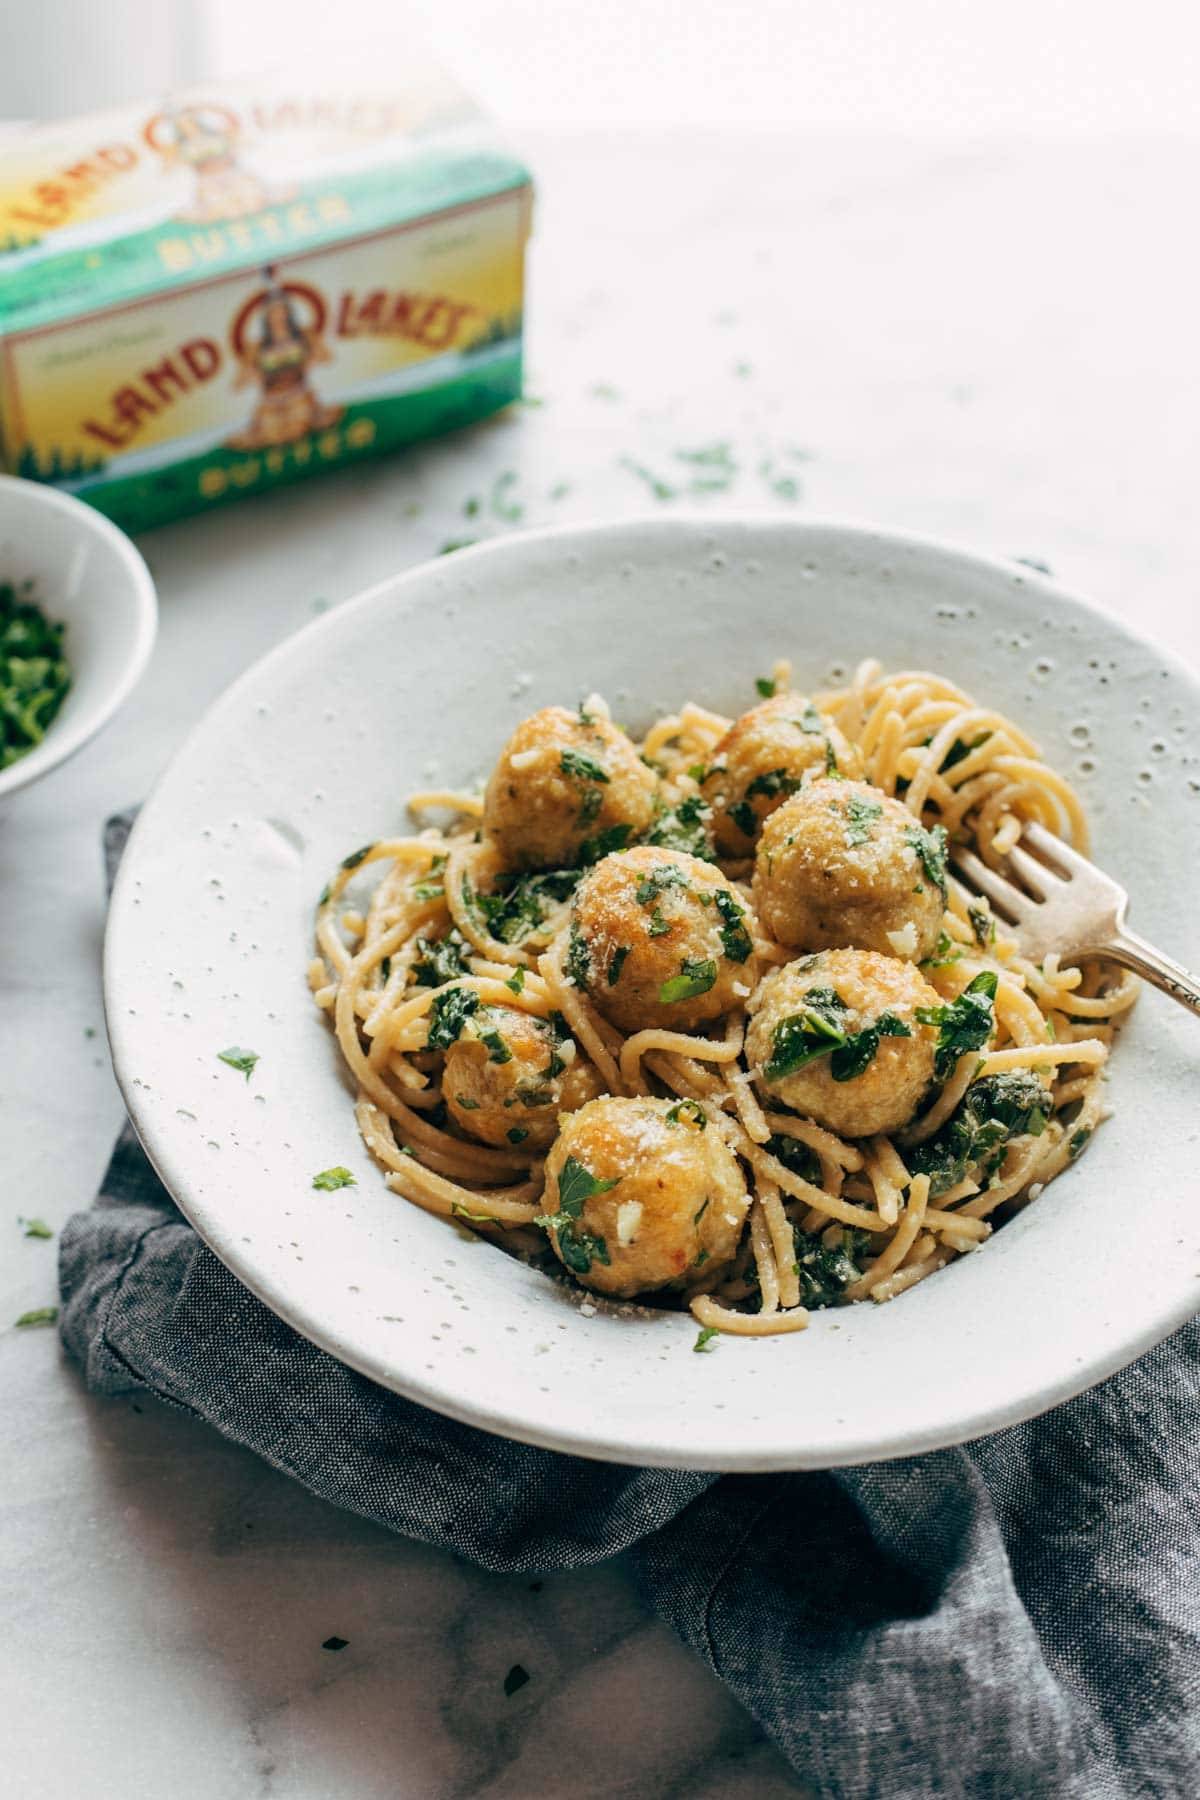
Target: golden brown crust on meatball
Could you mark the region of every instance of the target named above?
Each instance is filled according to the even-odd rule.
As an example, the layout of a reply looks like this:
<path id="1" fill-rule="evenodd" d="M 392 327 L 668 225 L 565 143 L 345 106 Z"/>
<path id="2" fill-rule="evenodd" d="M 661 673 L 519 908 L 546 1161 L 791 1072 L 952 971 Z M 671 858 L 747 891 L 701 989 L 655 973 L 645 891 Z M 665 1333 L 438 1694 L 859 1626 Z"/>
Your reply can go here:
<path id="1" fill-rule="evenodd" d="M 805 950 L 854 946 L 918 962 L 934 953 L 941 929 L 946 895 L 927 867 L 930 839 L 905 806 L 865 782 L 821 778 L 812 780 L 774 812 L 764 826 L 757 849 L 753 886 L 756 908 L 766 929 L 782 944 Z"/>
<path id="2" fill-rule="evenodd" d="M 657 777 L 641 760 L 631 740 L 598 712 L 572 713 L 561 707 L 549 707 L 524 720 L 510 737 L 494 767 L 485 792 L 483 820 L 484 835 L 494 842 L 505 869 L 574 867 L 586 842 L 623 828 L 629 840 L 638 837 L 652 823 Z"/>
<path id="3" fill-rule="evenodd" d="M 870 951 L 840 948 L 802 959 L 767 974 L 751 1001 L 746 1051 L 753 1078 L 767 1103 L 781 1102 L 840 1136 L 861 1137 L 899 1130 L 913 1118 L 933 1079 L 936 1030 L 916 1018 L 918 1008 L 938 1008 L 939 996 L 912 964 Z M 859 1060 L 868 1046 L 858 1035 L 869 1030 L 876 1039 L 864 1067 L 849 1079 L 836 1079 L 838 1039 L 858 1039 Z M 802 1063 L 801 1058 L 815 1048 L 825 1051 Z"/>
<path id="4" fill-rule="evenodd" d="M 559 1035 L 552 1023 L 515 1008 L 495 1006 L 481 1009 L 466 1021 L 461 1036 L 446 1050 L 442 1091 L 450 1114 L 464 1131 L 482 1143 L 502 1147 L 523 1145 L 532 1152 L 549 1146 L 558 1130 L 560 1114 L 572 1112 L 603 1091 L 601 1079 L 594 1066 L 576 1054 L 574 1040 Z"/>
<path id="5" fill-rule="evenodd" d="M 808 697 L 791 693 L 772 696 L 738 718 L 715 747 L 712 770 L 704 784 L 704 795 L 714 807 L 713 830 L 718 851 L 728 859 L 750 856 L 763 821 L 795 791 L 807 775 L 834 767 L 845 776 L 856 777 L 863 773 L 862 756 L 827 716 L 818 713 Z"/>
<path id="6" fill-rule="evenodd" d="M 628 1034 L 651 1026 L 683 1031 L 715 1019 L 747 999 L 757 978 L 757 960 L 752 944 L 754 921 L 742 898 L 715 866 L 683 852 L 642 845 L 604 858 L 580 882 L 573 905 L 568 971 L 606 1017 Z"/>
<path id="7" fill-rule="evenodd" d="M 563 1220 L 547 1232 L 559 1257 L 584 1285 L 606 1294 L 625 1298 L 671 1285 L 686 1286 L 728 1263 L 736 1252 L 750 1201 L 739 1165 L 717 1127 L 694 1101 L 606 1097 L 584 1106 L 565 1122 L 546 1163 L 545 1215 Z"/>

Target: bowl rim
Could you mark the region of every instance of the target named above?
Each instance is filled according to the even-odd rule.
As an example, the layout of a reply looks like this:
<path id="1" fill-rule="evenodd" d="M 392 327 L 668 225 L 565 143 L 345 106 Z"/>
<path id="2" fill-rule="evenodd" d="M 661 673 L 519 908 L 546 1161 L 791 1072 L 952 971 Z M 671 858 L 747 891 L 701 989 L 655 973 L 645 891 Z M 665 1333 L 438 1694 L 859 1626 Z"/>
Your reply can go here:
<path id="1" fill-rule="evenodd" d="M 77 533 L 104 541 L 115 551 L 135 603 L 132 645 L 120 674 L 103 696 L 99 696 L 79 720 L 66 729 L 58 729 L 53 721 L 42 743 L 0 773 L 0 799 L 17 791 L 62 765 L 99 734 L 129 697 L 147 667 L 156 640 L 158 620 L 157 589 L 144 557 L 129 537 L 107 517 L 82 500 L 49 485 L 0 472 L 0 496 L 18 495 L 17 505 L 59 514 Z"/>
<path id="2" fill-rule="evenodd" d="M 114 885 L 104 939 L 103 984 L 106 1021 L 116 1078 L 137 1136 L 165 1187 L 204 1242 L 237 1280 L 301 1335 L 340 1362 L 388 1390 L 458 1422 L 540 1448 L 623 1465 L 738 1473 L 776 1473 L 860 1465 L 954 1447 L 1032 1419 L 1080 1394 L 1134 1362 L 1195 1315 L 1195 1301 L 1185 1297 L 1129 1338 L 1098 1340 L 1093 1350 L 1064 1372 L 1014 1396 L 1008 1403 L 963 1408 L 954 1426 L 912 1431 L 903 1443 L 881 1426 L 867 1426 L 854 1443 L 790 1445 L 732 1455 L 724 1448 L 695 1448 L 684 1458 L 672 1450 L 561 1428 L 543 1432 L 525 1413 L 446 1394 L 444 1385 L 412 1368 L 399 1375 L 374 1355 L 346 1344 L 338 1329 L 286 1294 L 278 1282 L 239 1267 L 234 1245 L 217 1245 L 206 1235 L 168 1172 L 174 1159 L 166 1146 L 157 1144 L 153 1118 L 140 1119 L 144 1099 L 125 1060 L 126 1030 L 115 995 L 117 925 L 135 881 L 137 843 L 176 764 L 227 705 L 233 707 L 268 669 L 285 663 L 343 623 L 348 609 L 360 612 L 389 594 L 402 609 L 440 561 L 432 557 L 382 580 L 299 628 L 241 673 L 205 711 L 159 775 L 135 824 Z M 678 528 L 711 532 L 785 528 L 798 536 L 832 532 L 877 545 L 881 543 L 960 561 L 1011 581 L 1016 577 L 1049 600 L 1105 620 L 1150 651 L 1194 688 L 1200 688 L 1200 675 L 1180 655 L 1146 635 L 1111 608 L 1076 593 L 1043 571 L 942 538 L 833 514 L 798 516 L 780 511 L 715 514 L 680 508 L 667 515 L 651 513 L 533 527 L 489 539 L 454 554 L 475 563 L 547 543 L 646 531 L 665 538 Z"/>

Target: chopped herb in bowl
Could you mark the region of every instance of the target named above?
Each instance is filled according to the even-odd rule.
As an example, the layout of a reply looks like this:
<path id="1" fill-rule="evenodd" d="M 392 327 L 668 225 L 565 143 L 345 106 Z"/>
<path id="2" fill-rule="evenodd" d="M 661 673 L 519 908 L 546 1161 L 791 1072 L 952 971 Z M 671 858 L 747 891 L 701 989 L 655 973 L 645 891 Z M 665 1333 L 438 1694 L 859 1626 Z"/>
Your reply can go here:
<path id="1" fill-rule="evenodd" d="M 63 653 L 64 626 L 50 621 L 34 599 L 33 583 L 0 581 L 0 769 L 5 769 L 41 744 L 71 685 L 70 669 Z"/>

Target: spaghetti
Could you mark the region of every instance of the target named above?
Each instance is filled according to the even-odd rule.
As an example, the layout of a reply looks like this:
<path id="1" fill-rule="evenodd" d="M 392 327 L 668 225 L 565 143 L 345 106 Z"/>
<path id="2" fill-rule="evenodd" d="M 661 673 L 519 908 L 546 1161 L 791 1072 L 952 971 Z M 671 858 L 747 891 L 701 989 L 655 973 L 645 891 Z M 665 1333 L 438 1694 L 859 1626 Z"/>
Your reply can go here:
<path id="1" fill-rule="evenodd" d="M 848 686 L 797 696 L 785 662 L 760 687 L 766 698 L 735 722 L 692 703 L 653 724 L 639 745 L 620 735 L 599 698 L 527 719 L 507 745 L 484 797 L 440 791 L 413 796 L 412 810 L 449 819 L 347 856 L 320 897 L 309 983 L 358 1088 L 358 1129 L 391 1188 L 422 1209 L 453 1218 L 526 1258 L 554 1256 L 577 1281 L 601 1293 L 687 1304 L 704 1329 L 747 1335 L 802 1329 L 814 1307 L 895 1297 L 984 1244 L 995 1227 L 1077 1158 L 1106 1113 L 1102 1081 L 1115 1034 L 1138 991 L 1133 977 L 1104 961 L 1030 963 L 999 920 L 945 872 L 946 841 L 966 844 L 997 868 L 1029 819 L 1088 849 L 1080 801 L 1016 726 L 939 675 L 865 663 Z M 369 894 L 351 904 L 347 889 L 380 871 Z"/>

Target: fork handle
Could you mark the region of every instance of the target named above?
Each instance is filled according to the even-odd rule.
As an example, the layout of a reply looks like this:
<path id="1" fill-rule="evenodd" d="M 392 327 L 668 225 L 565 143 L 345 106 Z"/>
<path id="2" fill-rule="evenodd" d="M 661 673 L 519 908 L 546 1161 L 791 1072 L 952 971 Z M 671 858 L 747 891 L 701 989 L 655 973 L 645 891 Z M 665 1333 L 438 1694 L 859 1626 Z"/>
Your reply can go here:
<path id="1" fill-rule="evenodd" d="M 1163 954 L 1127 927 L 1122 926 L 1118 934 L 1105 949 L 1104 953 L 1135 972 L 1200 1016 L 1200 981 L 1183 966 Z"/>

